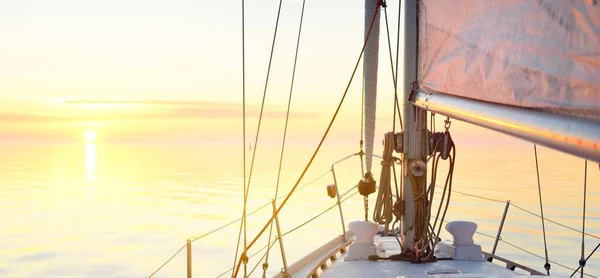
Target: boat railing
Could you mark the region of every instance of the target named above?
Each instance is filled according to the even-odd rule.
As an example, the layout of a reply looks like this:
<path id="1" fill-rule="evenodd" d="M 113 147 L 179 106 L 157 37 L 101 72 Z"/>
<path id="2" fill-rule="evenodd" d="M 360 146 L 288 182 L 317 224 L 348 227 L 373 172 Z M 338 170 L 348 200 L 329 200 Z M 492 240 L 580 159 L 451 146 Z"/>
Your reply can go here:
<path id="1" fill-rule="evenodd" d="M 496 255 L 500 241 L 501 242 L 515 249 L 540 259 L 545 260 L 546 258 L 508 241 L 502 237 L 502 234 L 508 214 L 510 208 L 512 207 L 531 216 L 542 219 L 542 216 L 514 203 L 509 200 L 504 201 L 496 199 L 484 197 L 464 192 L 454 190 L 451 192 L 466 196 L 482 200 L 505 204 L 502 216 L 500 220 L 499 226 L 495 236 L 477 231 L 477 234 L 493 239 L 493 245 L 490 253 L 484 252 L 484 256 L 487 261 L 492 262 L 495 260 L 499 261 L 505 264 L 508 269 L 514 270 L 517 268 L 521 269 L 527 272 L 531 275 L 546 275 L 544 273 L 517 263 Z M 547 223 L 553 224 L 564 229 L 580 234 L 583 233 L 579 230 L 546 217 L 544 217 L 543 220 Z M 549 259 L 548 262 L 561 267 L 567 270 L 573 271 L 574 275 L 580 268 L 573 268 Z M 584 236 L 600 240 L 600 236 L 599 236 L 586 232 Z M 586 261 L 590 258 L 600 246 L 599 244 L 588 254 Z M 589 274 L 584 273 L 585 276 L 590 277 L 597 277 Z M 443 221 L 447 223 L 449 221 Z"/>
<path id="2" fill-rule="evenodd" d="M 316 182 L 330 173 L 332 174 L 336 192 L 336 202 L 321 212 L 286 232 L 282 233 L 278 230 L 278 236 L 266 245 L 247 257 L 252 258 L 258 255 L 266 249 L 271 247 L 283 238 L 308 224 L 338 206 L 340 213 L 340 221 L 342 225 L 342 229 L 341 244 L 348 238 L 343 213 L 342 204 L 349 199 L 358 193 L 356 184 L 340 194 L 337 180 L 335 170 L 336 165 L 353 157 L 362 155 L 359 153 L 353 153 L 334 162 L 329 170 L 307 183 L 297 189 L 299 191 Z M 509 208 L 513 207 L 519 210 L 541 219 L 541 216 L 533 212 L 515 204 L 509 200 L 505 201 L 479 196 L 472 194 L 454 190 L 452 192 L 462 195 L 483 200 L 496 202 L 505 204 L 504 211 L 496 235 L 494 236 L 477 231 L 477 234 L 493 239 L 494 241 L 491 253 L 484 252 L 485 259 L 492 263 L 494 259 L 505 264 L 507 268 L 513 270 L 517 268 L 521 269 L 532 275 L 543 275 L 543 273 L 496 255 L 499 241 L 521 251 L 541 259 L 545 259 L 543 257 L 507 241 L 508 240 L 502 238 L 502 233 L 508 214 Z M 239 218 L 203 234 L 195 238 L 186 240 L 186 243 L 182 246 L 154 272 L 149 277 L 153 276 L 186 248 L 186 261 L 187 277 L 192 277 L 192 243 L 228 227 L 243 220 Z M 571 231 L 581 233 L 581 231 L 545 217 L 544 221 L 554 224 Z M 249 216 L 262 210 L 273 204 L 271 201 L 246 214 Z M 579 270 L 550 260 L 549 262 L 575 272 Z M 256 269 L 267 253 L 264 253 L 263 256 L 252 269 L 250 274 Z M 233 270 L 232 267 L 216 277 L 221 277 Z M 596 239 L 600 239 L 600 237 L 585 232 L 585 235 Z M 589 255 L 588 258 L 600 247 L 600 243 Z M 282 195 L 278 199 L 285 198 L 287 195 Z M 589 277 L 596 277 L 588 274 L 584 274 Z M 375 155 L 373 156 L 382 159 L 381 156 Z M 361 156 L 361 167 L 363 165 Z M 291 273 L 295 272 L 290 268 Z M 285 256 L 284 251 L 281 256 Z M 282 269 L 282 272 L 288 272 Z"/>
<path id="3" fill-rule="evenodd" d="M 362 152 L 357 152 L 346 156 L 332 163 L 331 168 L 316 178 L 305 184 L 296 190 L 299 191 L 312 184 L 331 173 L 333 177 L 336 193 L 336 202 L 323 211 L 286 232 L 279 235 L 267 245 L 266 245 L 248 257 L 249 258 L 253 258 L 269 247 L 274 245 L 279 239 L 297 230 L 313 221 L 337 206 L 340 212 L 340 220 L 342 227 L 342 241 L 347 238 L 344 220 L 343 216 L 342 203 L 349 199 L 358 193 L 357 188 L 357 184 L 347 189 L 340 195 L 337 179 L 335 173 L 335 166 L 353 157 L 359 156 L 361 157 L 360 164 L 362 170 L 363 168 Z M 203 234 L 195 238 L 186 240 L 186 243 L 180 247 L 177 251 L 149 276 L 151 278 L 186 248 L 186 261 L 187 277 L 192 277 L 192 243 L 203 238 L 222 230 L 242 220 L 242 218 L 239 218 Z M 270 205 L 273 205 L 271 201 L 246 214 L 249 216 L 254 214 L 264 209 Z M 232 271 L 232 267 L 226 271 L 216 277 L 220 277 Z M 284 195 L 277 198 L 278 200 L 286 197 L 288 195 Z M 382 156 L 378 155 L 372 155 L 377 158 L 382 159 Z M 256 265 L 253 269 L 256 269 Z"/>
<path id="4" fill-rule="evenodd" d="M 273 246 L 279 239 L 288 235 L 303 227 L 329 211 L 337 207 L 341 210 L 343 203 L 358 193 L 356 185 L 348 189 L 342 194 L 337 193 L 337 200 L 334 204 L 307 220 L 286 232 L 282 233 L 267 245 L 266 245 L 248 257 L 249 258 L 253 258 L 269 247 Z M 192 243 L 226 228 L 236 223 L 240 222 L 243 218 L 239 218 L 192 239 L 187 239 L 184 245 L 181 246 L 177 251 L 148 277 L 152 277 L 184 250 L 186 250 L 186 261 L 187 277 L 192 277 Z M 336 192 L 337 190 L 337 182 L 335 179 L 335 165 L 359 154 L 359 152 L 348 156 L 334 163 L 330 169 L 311 181 L 298 188 L 297 191 L 299 191 L 321 179 L 331 172 L 333 174 L 336 185 Z M 273 202 L 269 202 L 246 214 L 249 216 L 254 214 L 268 207 Z M 216 277 L 220 277 L 232 271 L 232 268 L 230 268 Z M 340 214 L 341 223 L 343 223 L 343 214 Z M 286 194 L 277 198 L 280 199 L 285 198 Z M 344 236 L 346 232 L 344 228 L 343 232 Z M 258 265 L 253 267 L 253 271 Z"/>

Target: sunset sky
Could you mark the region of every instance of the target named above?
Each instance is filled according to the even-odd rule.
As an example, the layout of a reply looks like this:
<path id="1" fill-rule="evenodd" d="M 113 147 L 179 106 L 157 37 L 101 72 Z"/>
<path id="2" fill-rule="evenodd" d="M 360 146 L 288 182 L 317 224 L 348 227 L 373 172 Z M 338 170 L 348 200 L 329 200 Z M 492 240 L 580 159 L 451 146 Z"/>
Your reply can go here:
<path id="1" fill-rule="evenodd" d="M 241 9 L 238 2 L 207 1 L 118 1 L 34 0 L 30 1 L 4 1 L 0 10 L 0 134 L 3 141 L 81 139 L 87 130 L 96 130 L 99 141 L 118 138 L 135 139 L 154 137 L 219 136 L 239 136 L 241 125 Z M 307 131 L 322 133 L 342 94 L 362 45 L 363 23 L 363 0 L 348 1 L 307 1 L 292 108 L 291 131 L 300 134 Z M 246 15 L 247 69 L 247 98 L 250 117 L 258 115 L 264 84 L 278 1 L 274 0 L 247 1 Z M 266 104 L 266 129 L 281 130 L 289 92 L 295 43 L 302 0 L 284 1 Z M 389 123 L 391 118 L 392 85 L 383 18 L 382 18 L 379 89 L 379 117 Z M 360 69 L 354 82 L 337 125 L 338 130 L 357 133 L 360 119 Z M 397 3 L 391 0 L 388 8 L 394 42 Z M 248 130 L 255 130 L 256 120 L 249 122 Z"/>

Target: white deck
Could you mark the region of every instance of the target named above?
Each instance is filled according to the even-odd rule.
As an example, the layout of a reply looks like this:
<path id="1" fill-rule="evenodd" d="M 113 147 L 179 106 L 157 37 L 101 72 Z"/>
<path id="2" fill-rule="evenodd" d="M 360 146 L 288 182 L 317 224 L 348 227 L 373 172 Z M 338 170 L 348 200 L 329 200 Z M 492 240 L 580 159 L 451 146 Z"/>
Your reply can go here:
<path id="1" fill-rule="evenodd" d="M 409 262 L 397 261 L 345 261 L 346 255 L 341 255 L 320 273 L 320 277 L 328 278 L 335 277 L 438 277 L 522 277 L 523 275 L 496 264 L 485 261 L 470 261 L 442 260 L 431 263 L 414 264 Z M 383 252 L 378 252 L 380 257 L 387 257 L 400 252 L 398 245 L 395 239 L 391 237 L 382 238 L 382 236 L 375 239 L 382 243 Z M 458 269 L 461 274 L 426 274 L 431 270 L 449 269 L 448 268 Z M 315 266 L 319 259 L 312 262 L 303 269 L 295 273 L 293 277 L 306 277 L 310 268 Z"/>
<path id="2" fill-rule="evenodd" d="M 479 262 L 465 261 L 455 261 L 451 260 L 445 261 L 438 261 L 433 263 L 413 264 L 409 262 L 393 261 L 379 261 L 375 262 L 369 261 L 345 261 L 340 258 L 323 272 L 321 276 L 325 278 L 332 277 L 413 277 L 417 276 L 434 277 L 506 277 L 521 276 L 520 274 L 497 265 L 486 261 Z M 438 269 L 445 266 L 460 269 L 460 274 L 427 274 L 428 270 Z"/>

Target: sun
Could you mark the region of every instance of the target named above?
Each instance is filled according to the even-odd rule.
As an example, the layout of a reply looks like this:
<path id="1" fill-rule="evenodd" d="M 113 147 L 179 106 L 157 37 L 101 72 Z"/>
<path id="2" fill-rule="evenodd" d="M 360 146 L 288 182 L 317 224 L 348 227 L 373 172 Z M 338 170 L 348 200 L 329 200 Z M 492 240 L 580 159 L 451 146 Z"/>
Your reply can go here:
<path id="1" fill-rule="evenodd" d="M 84 135 L 86 141 L 91 142 L 95 141 L 97 137 L 96 132 L 92 130 L 88 130 Z"/>

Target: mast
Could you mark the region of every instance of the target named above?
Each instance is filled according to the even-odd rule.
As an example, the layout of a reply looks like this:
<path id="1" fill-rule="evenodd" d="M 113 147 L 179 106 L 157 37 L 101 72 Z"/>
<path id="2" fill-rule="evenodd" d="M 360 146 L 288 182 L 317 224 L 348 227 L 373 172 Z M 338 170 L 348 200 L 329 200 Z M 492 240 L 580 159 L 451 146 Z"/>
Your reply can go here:
<path id="1" fill-rule="evenodd" d="M 417 21 L 417 1 L 413 0 L 406 0 L 401 2 L 402 6 L 401 14 L 402 20 L 402 33 L 404 44 L 403 55 L 402 80 L 401 85 L 404 92 L 404 97 L 402 97 L 404 134 L 403 137 L 403 185 L 402 193 L 404 208 L 404 214 L 401 221 L 402 241 L 403 248 L 412 248 L 414 240 L 414 203 L 411 178 L 409 176 L 409 172 L 415 161 L 425 161 L 426 151 L 427 111 L 420 109 L 416 109 L 408 99 L 412 89 L 413 83 L 417 81 L 417 56 L 418 44 Z"/>
<path id="2" fill-rule="evenodd" d="M 378 67 L 379 38 L 380 28 L 380 12 L 377 10 L 380 9 L 379 0 L 365 0 L 364 38 L 369 37 L 365 49 L 363 64 L 364 115 L 365 115 L 364 127 L 365 147 L 365 161 L 367 173 L 371 173 L 374 140 L 376 111 L 377 83 Z M 371 22 L 373 22 L 373 26 L 370 28 Z M 368 30 L 371 29 L 370 36 Z M 375 20 L 373 21 L 373 16 L 375 16 Z"/>

